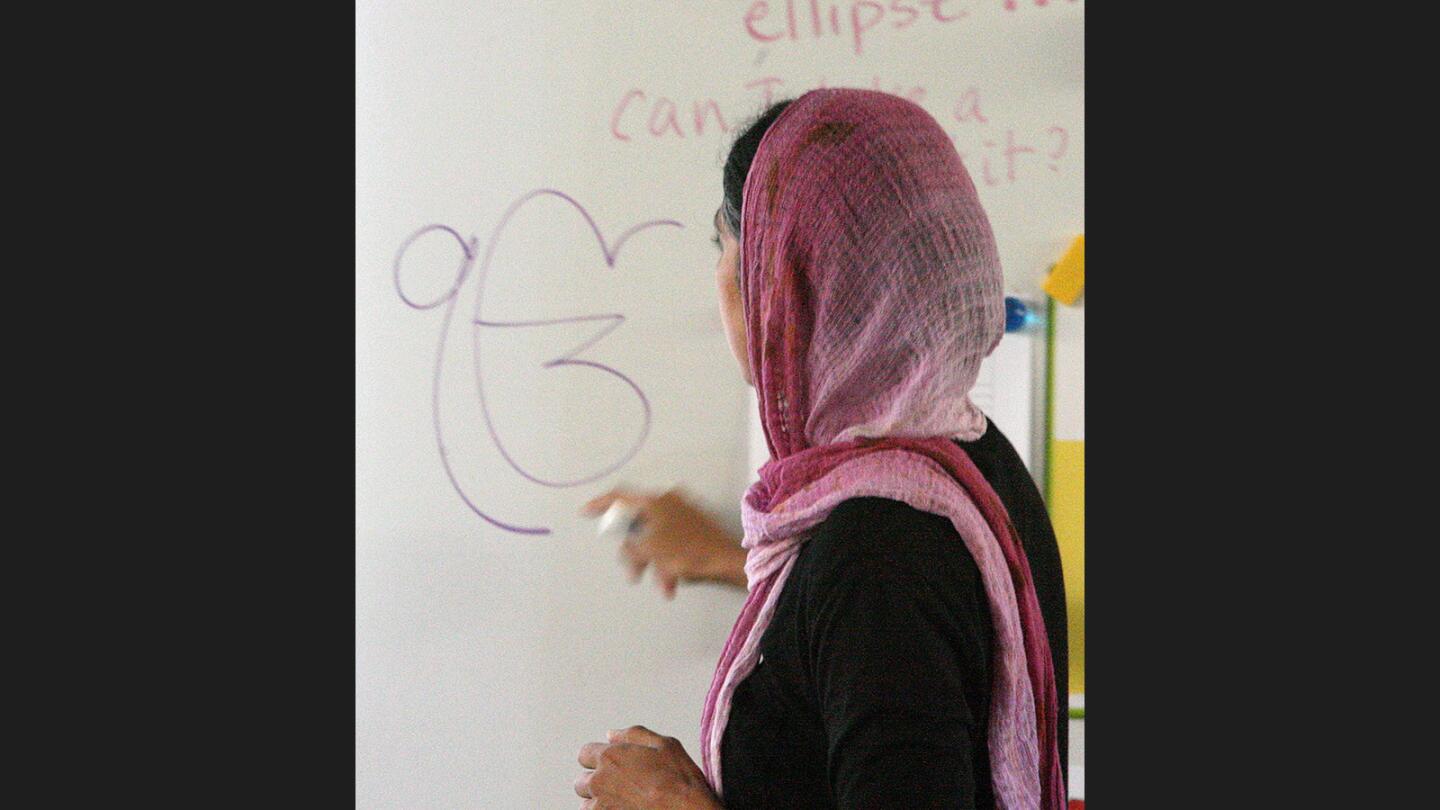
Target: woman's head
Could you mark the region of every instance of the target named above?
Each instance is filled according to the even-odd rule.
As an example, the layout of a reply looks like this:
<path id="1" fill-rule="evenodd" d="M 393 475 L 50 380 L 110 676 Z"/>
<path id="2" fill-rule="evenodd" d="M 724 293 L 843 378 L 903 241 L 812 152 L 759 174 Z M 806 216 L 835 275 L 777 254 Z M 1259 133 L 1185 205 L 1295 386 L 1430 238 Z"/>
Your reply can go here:
<path id="1" fill-rule="evenodd" d="M 756 389 L 772 457 L 780 458 L 810 447 L 871 436 L 976 437 L 984 430 L 984 418 L 967 397 L 983 360 L 1003 335 L 1002 277 L 991 230 L 973 185 L 944 129 L 918 105 L 899 97 L 868 90 L 826 89 L 808 92 L 773 115 L 762 132 L 745 132 L 756 144 L 743 178 L 738 232 L 719 211 L 716 224 L 726 226 L 721 241 L 738 277 L 731 306 L 739 305 L 731 343 L 744 353 L 743 367 Z"/>

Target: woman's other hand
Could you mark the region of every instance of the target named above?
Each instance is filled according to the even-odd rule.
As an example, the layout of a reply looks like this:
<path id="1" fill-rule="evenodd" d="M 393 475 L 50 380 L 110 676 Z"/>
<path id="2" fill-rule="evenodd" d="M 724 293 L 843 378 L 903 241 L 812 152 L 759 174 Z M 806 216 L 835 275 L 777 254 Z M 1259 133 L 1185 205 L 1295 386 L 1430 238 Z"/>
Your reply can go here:
<path id="1" fill-rule="evenodd" d="M 745 552 L 738 541 L 704 510 L 695 505 L 677 488 L 655 495 L 625 488 L 618 488 L 590 500 L 582 509 L 583 514 L 597 517 L 617 501 L 636 509 L 637 530 L 621 544 L 621 559 L 628 569 L 632 583 L 638 581 L 647 566 L 654 565 L 656 581 L 667 599 L 673 599 L 678 582 L 707 581 L 725 583 L 743 589 L 747 586 L 744 571 Z"/>
<path id="2" fill-rule="evenodd" d="M 574 783 L 575 792 L 585 800 L 580 804 L 583 810 L 724 810 L 707 784 L 702 772 L 676 739 L 659 735 L 641 726 L 633 726 L 623 730 L 607 732 L 608 743 L 590 742 L 580 749 L 578 762 L 587 769 Z"/>

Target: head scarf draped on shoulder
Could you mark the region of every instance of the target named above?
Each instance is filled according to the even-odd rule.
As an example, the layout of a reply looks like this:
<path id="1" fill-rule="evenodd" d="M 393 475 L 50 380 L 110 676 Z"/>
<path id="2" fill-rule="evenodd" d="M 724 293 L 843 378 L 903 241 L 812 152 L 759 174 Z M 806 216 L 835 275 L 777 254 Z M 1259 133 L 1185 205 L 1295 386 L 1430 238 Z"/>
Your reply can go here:
<path id="1" fill-rule="evenodd" d="M 888 497 L 951 519 L 980 569 L 994 625 L 992 701 L 987 738 L 998 807 L 1060 809 L 1066 803 L 1057 747 L 1058 703 L 1048 641 L 1024 551 L 1003 505 L 956 439 L 971 440 L 985 433 L 986 418 L 968 398 L 981 364 L 1003 335 L 1002 275 L 991 229 L 972 183 L 944 129 L 918 105 L 898 97 L 868 90 L 825 89 L 808 92 L 789 105 L 764 135 L 744 183 L 741 234 L 741 289 L 751 368 L 771 457 L 742 501 L 748 597 L 723 650 L 704 706 L 701 735 L 703 769 L 713 789 L 723 796 L 719 749 L 736 685 L 754 669 L 761 638 L 806 534 L 844 500 L 863 496 Z"/>

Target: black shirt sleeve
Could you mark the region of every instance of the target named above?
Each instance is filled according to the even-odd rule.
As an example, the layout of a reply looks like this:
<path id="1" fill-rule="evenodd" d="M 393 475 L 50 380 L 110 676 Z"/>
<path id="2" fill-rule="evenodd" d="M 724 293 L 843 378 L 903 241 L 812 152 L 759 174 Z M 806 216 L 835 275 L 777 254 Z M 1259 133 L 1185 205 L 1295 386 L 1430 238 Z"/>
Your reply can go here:
<path id="1" fill-rule="evenodd" d="M 827 776 L 837 808 L 976 808 L 977 796 L 990 797 L 989 772 L 984 755 L 989 688 L 990 616 L 978 569 L 949 520 L 886 499 L 862 498 L 841 503 L 809 541 L 793 574 L 802 582 L 801 633 L 827 740 Z"/>

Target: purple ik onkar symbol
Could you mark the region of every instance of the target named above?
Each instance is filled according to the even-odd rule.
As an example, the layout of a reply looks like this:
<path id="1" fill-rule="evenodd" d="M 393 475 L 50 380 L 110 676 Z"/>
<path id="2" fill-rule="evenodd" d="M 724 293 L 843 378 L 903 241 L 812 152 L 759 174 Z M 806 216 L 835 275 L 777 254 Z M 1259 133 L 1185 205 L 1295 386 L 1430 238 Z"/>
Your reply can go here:
<path id="1" fill-rule="evenodd" d="M 510 467 L 527 480 L 546 487 L 574 487 L 598 480 L 623 466 L 636 454 L 647 437 L 651 421 L 650 402 L 632 379 L 612 367 L 577 357 L 619 327 L 626 317 L 619 313 L 594 314 L 544 320 L 502 321 L 483 318 L 481 310 L 486 279 L 499 239 L 509 222 L 524 205 L 541 196 L 551 196 L 571 205 L 591 228 L 607 267 L 614 269 L 621 248 L 629 238 L 646 229 L 662 225 L 684 227 L 676 220 L 653 220 L 636 224 L 608 244 L 592 216 L 573 197 L 555 189 L 537 189 L 518 198 L 503 214 L 490 237 L 476 277 L 472 340 L 473 368 L 481 413 L 491 440 Z M 533 328 L 580 322 L 597 322 L 605 324 L 587 340 L 562 355 L 542 363 L 541 368 L 583 367 L 618 378 L 634 392 L 643 410 L 643 426 L 637 439 L 621 457 L 599 470 L 568 480 L 545 479 L 528 471 L 512 456 L 499 435 L 486 400 L 480 357 L 480 340 L 484 328 Z M 400 298 L 413 309 L 424 310 L 446 305 L 432 383 L 432 416 L 437 446 L 450 483 L 467 506 L 478 516 L 502 530 L 519 534 L 542 535 L 552 532 L 548 527 L 522 526 L 507 522 L 486 513 L 460 484 L 445 442 L 440 410 L 441 375 L 444 365 L 446 341 L 460 292 L 479 254 L 477 238 L 467 241 L 454 228 L 441 224 L 430 224 L 412 233 L 401 245 L 393 263 L 393 279 Z M 410 246 L 423 236 L 433 233 L 447 234 L 460 248 L 461 256 L 453 285 L 434 301 L 416 301 L 406 294 L 400 279 L 403 260 Z"/>

